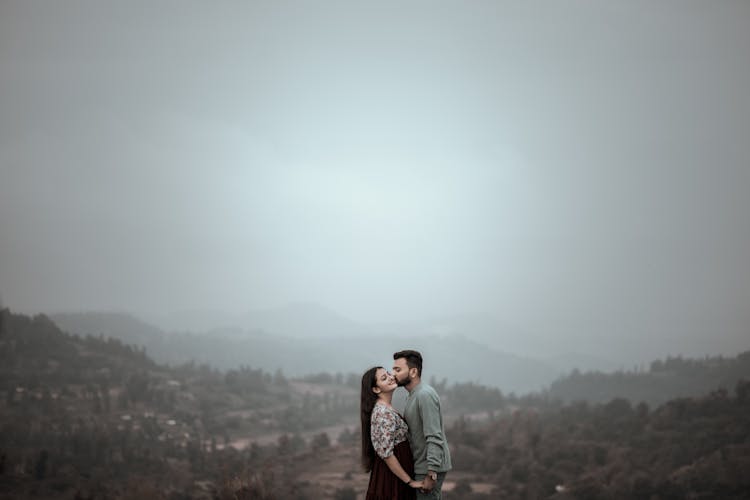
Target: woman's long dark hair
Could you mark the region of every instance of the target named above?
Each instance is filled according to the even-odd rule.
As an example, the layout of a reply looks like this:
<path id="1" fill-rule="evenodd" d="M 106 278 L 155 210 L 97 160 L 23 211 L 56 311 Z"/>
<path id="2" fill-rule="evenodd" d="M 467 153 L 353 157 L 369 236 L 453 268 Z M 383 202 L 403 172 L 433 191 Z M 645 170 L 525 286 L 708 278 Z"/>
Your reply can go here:
<path id="1" fill-rule="evenodd" d="M 361 434 L 362 454 L 361 461 L 365 472 L 370 472 L 373 467 L 375 459 L 375 452 L 371 438 L 371 414 L 378 399 L 377 395 L 371 389 L 376 386 L 377 379 L 376 374 L 381 367 L 376 366 L 369 369 L 362 375 L 360 412 L 361 416 Z"/>

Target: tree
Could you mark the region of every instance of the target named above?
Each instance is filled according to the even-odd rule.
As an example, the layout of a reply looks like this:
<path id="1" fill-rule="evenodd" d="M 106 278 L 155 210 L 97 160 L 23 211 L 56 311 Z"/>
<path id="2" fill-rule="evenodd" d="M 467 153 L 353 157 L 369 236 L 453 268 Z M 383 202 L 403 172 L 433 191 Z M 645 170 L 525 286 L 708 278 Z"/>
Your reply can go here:
<path id="1" fill-rule="evenodd" d="M 330 447 L 330 441 L 329 437 L 327 433 L 323 432 L 314 436 L 311 442 L 311 448 L 316 451 Z"/>
<path id="2" fill-rule="evenodd" d="M 334 496 L 334 500 L 356 500 L 357 496 L 355 490 L 349 486 L 345 488 L 340 488 L 335 491 Z"/>

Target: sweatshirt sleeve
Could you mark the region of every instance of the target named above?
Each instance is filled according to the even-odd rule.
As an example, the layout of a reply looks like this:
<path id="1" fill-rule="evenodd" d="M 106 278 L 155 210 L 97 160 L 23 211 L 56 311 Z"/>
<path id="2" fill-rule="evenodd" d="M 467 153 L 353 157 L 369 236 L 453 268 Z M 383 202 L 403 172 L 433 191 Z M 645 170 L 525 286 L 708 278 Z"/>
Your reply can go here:
<path id="1" fill-rule="evenodd" d="M 426 442 L 426 452 L 428 470 L 436 471 L 441 470 L 444 462 L 444 454 L 445 438 L 442 426 L 442 420 L 440 412 L 440 403 L 436 394 L 424 391 L 418 395 L 419 410 L 422 422 L 424 434 Z"/>

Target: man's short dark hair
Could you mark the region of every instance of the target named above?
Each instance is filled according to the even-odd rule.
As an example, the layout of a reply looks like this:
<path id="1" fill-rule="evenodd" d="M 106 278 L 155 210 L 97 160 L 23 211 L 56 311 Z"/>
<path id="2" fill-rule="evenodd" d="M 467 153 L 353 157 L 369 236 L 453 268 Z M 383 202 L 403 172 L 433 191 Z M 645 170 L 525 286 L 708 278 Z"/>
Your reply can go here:
<path id="1" fill-rule="evenodd" d="M 393 358 L 395 360 L 402 358 L 406 359 L 407 366 L 411 369 L 412 368 L 417 368 L 418 376 L 421 377 L 422 367 L 423 361 L 421 353 L 415 350 L 403 350 L 398 352 L 394 353 Z"/>

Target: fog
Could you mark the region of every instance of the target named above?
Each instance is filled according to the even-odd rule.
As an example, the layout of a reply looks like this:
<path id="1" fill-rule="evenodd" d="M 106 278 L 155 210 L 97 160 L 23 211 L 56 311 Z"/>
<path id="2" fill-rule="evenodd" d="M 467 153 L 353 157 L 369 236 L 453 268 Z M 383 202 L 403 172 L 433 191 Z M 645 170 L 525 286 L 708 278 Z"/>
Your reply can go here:
<path id="1" fill-rule="evenodd" d="M 444 332 L 487 338 L 502 330 L 508 342 L 493 347 L 532 356 L 534 348 L 546 346 L 545 356 L 574 351 L 613 357 L 627 344 L 627 356 L 734 353 L 750 344 L 750 2 L 379 2 L 375 4 L 348 2 L 5 2 L 0 3 L 0 290 L 5 306 L 24 312 L 126 311 L 166 328 L 191 329 L 168 318 L 196 317 L 196 330 L 226 326 L 226 320 L 299 303 L 316 304 L 363 328 L 351 328 L 356 335 Z"/>

